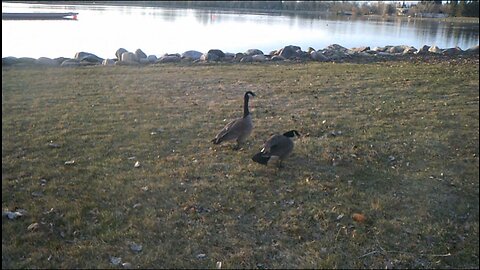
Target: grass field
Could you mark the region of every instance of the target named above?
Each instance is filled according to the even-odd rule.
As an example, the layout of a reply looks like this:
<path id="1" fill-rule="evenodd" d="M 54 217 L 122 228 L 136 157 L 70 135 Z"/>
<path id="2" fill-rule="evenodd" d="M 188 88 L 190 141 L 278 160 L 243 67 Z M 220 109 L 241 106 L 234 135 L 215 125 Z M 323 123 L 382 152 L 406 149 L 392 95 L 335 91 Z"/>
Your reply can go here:
<path id="1" fill-rule="evenodd" d="M 364 64 L 345 63 L 235 64 L 173 64 L 142 67 L 105 67 L 57 68 L 14 67 L 2 69 L 2 211 L 24 209 L 25 215 L 15 219 L 2 218 L 2 268 L 215 268 L 218 262 L 225 268 L 479 268 L 479 61 L 409 62 L 400 61 Z M 255 129 L 242 150 L 234 151 L 231 144 L 213 145 L 210 141 L 229 120 L 242 115 L 243 93 L 249 90 L 258 95 L 250 101 Z M 256 164 L 250 159 L 272 133 L 281 132 L 297 129 L 303 135 L 296 139 L 294 152 L 281 169 Z M 354 214 L 362 214 L 366 221 L 351 219 Z M 114 258 L 121 258 L 121 263 L 113 265 Z"/>

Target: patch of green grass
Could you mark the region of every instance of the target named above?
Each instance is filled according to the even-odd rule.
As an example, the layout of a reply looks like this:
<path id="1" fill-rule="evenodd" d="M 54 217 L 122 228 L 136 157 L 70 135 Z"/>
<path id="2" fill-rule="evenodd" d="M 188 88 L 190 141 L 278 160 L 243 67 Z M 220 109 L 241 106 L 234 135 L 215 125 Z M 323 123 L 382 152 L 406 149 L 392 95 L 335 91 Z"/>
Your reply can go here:
<path id="1" fill-rule="evenodd" d="M 26 209 L 26 215 L 14 220 L 2 219 L 2 268 L 116 268 L 110 262 L 110 256 L 120 257 L 135 268 L 214 268 L 218 260 L 224 268 L 453 268 L 478 268 L 479 166 L 479 121 L 478 62 L 466 61 L 429 63 L 401 61 L 365 64 L 305 63 L 275 64 L 157 65 L 148 67 L 2 68 L 2 210 Z M 210 141 L 228 120 L 241 116 L 243 93 L 249 90 L 258 95 L 250 102 L 255 128 L 243 149 L 235 152 L 229 144 L 215 146 Z M 293 155 L 284 162 L 285 168 L 279 170 L 254 163 L 250 158 L 272 133 L 281 133 L 296 128 L 303 136 L 297 139 Z M 355 212 L 366 216 L 365 223 L 357 223 L 351 218 Z M 136 254 L 128 247 L 132 242 L 143 245 L 142 251 Z M 26 229 L 31 223 L 40 223 L 36 230 Z M 49 147 L 49 143 L 59 144 L 59 148 Z M 142 165 L 134 169 L 136 161 Z"/>

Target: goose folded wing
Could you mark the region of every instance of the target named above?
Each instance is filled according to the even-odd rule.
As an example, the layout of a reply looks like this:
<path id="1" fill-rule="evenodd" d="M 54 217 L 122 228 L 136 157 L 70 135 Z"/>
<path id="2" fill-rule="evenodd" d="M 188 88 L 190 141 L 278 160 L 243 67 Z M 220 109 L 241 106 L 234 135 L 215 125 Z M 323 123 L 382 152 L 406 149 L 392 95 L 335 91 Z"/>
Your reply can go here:
<path id="1" fill-rule="evenodd" d="M 265 142 L 264 147 L 261 151 L 265 154 L 269 154 L 276 151 L 282 145 L 283 141 L 283 136 L 279 135 L 273 135 Z"/>
<path id="2" fill-rule="evenodd" d="M 241 131 L 244 125 L 242 118 L 238 118 L 240 119 L 235 119 L 230 122 L 217 134 L 216 138 L 220 140 L 225 141 L 233 139 L 236 139 L 241 133 Z"/>

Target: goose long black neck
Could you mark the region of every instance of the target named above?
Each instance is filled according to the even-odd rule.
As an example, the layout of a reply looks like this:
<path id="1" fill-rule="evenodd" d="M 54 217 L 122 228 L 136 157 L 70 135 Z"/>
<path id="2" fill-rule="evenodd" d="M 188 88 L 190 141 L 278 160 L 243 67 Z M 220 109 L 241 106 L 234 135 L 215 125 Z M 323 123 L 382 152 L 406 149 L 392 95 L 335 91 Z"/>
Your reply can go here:
<path id="1" fill-rule="evenodd" d="M 243 117 L 247 117 L 250 114 L 248 106 L 249 106 L 249 95 L 255 96 L 254 95 L 252 92 L 249 91 L 245 93 L 244 98 L 244 112 Z"/>

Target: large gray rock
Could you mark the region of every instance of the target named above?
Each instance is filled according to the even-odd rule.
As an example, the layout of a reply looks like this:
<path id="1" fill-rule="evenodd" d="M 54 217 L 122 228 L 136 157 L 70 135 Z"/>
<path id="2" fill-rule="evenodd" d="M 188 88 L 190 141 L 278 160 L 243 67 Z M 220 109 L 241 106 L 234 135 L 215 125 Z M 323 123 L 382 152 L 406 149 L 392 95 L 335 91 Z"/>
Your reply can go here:
<path id="1" fill-rule="evenodd" d="M 302 49 L 300 49 L 296 51 L 296 55 L 295 58 L 298 59 L 304 60 L 309 58 L 310 56 L 310 54 L 306 52 L 301 50 Z"/>
<path id="2" fill-rule="evenodd" d="M 415 47 L 411 46 L 407 46 L 403 52 L 401 53 L 405 55 L 406 54 L 413 54 L 417 52 L 417 49 Z"/>
<path id="3" fill-rule="evenodd" d="M 60 64 L 55 60 L 50 58 L 44 57 L 40 57 L 34 62 L 38 65 L 47 66 L 57 66 Z"/>
<path id="4" fill-rule="evenodd" d="M 386 52 L 393 54 L 399 54 L 404 52 L 405 50 L 406 49 L 410 47 L 410 46 L 403 45 L 399 45 L 397 46 L 393 46 L 389 48 Z"/>
<path id="5" fill-rule="evenodd" d="M 348 49 L 345 53 L 349 55 L 358 55 L 359 53 L 360 52 L 356 52 L 350 49 Z"/>
<path id="6" fill-rule="evenodd" d="M 119 60 L 121 61 L 117 61 L 116 60 L 115 65 L 122 66 L 136 66 L 140 65 L 140 63 L 138 60 L 137 62 L 131 61 L 125 61 Z"/>
<path id="7" fill-rule="evenodd" d="M 94 54 L 86 52 L 77 52 L 75 55 L 74 59 L 78 60 L 79 61 L 83 61 L 92 63 L 96 63 L 101 64 L 104 59 L 99 57 Z"/>
<path id="8" fill-rule="evenodd" d="M 281 50 L 272 50 L 274 51 L 270 51 L 269 55 L 273 56 L 276 55 L 278 56 L 280 51 Z"/>
<path id="9" fill-rule="evenodd" d="M 246 54 L 240 53 L 236 53 L 234 59 L 236 61 L 240 61 L 245 55 Z"/>
<path id="10" fill-rule="evenodd" d="M 123 48 L 119 48 L 115 53 L 116 56 L 118 60 L 121 60 L 121 57 L 124 52 L 128 52 L 127 50 Z"/>
<path id="11" fill-rule="evenodd" d="M 188 50 L 190 51 L 185 51 L 185 52 L 181 54 L 181 58 L 184 59 L 193 61 L 198 60 L 201 58 L 202 54 L 201 52 L 194 50 Z"/>
<path id="12" fill-rule="evenodd" d="M 240 62 L 245 63 L 249 62 L 253 62 L 253 57 L 250 55 L 245 55 L 245 56 L 241 58 Z"/>
<path id="13" fill-rule="evenodd" d="M 418 50 L 414 53 L 416 54 L 420 54 L 419 55 L 425 54 L 429 52 L 430 46 L 426 45 L 423 46 Z"/>
<path id="14" fill-rule="evenodd" d="M 356 55 L 364 57 L 370 57 L 374 54 L 371 54 L 366 51 L 364 52 L 358 52 Z"/>
<path id="15" fill-rule="evenodd" d="M 461 54 L 463 52 L 460 47 L 455 47 L 453 48 L 448 48 L 444 50 L 443 50 L 442 54 L 444 55 L 448 55 L 451 56 Z"/>
<path id="16" fill-rule="evenodd" d="M 336 44 L 332 44 L 328 46 L 325 49 L 325 50 L 334 51 L 346 52 L 345 53 L 349 50 L 348 49 L 340 45 Z"/>
<path id="17" fill-rule="evenodd" d="M 80 62 L 74 59 L 68 59 L 64 61 L 63 61 L 60 66 L 65 67 L 75 67 L 80 66 Z"/>
<path id="18" fill-rule="evenodd" d="M 472 47 L 467 49 L 466 51 L 465 49 L 465 53 L 472 54 L 479 54 L 479 45 Z"/>
<path id="19" fill-rule="evenodd" d="M 208 52 L 208 53 L 201 55 L 203 56 L 199 59 L 206 61 L 220 61 L 222 57 L 223 58 L 224 54 L 222 51 L 222 55 L 223 55 L 221 58 L 218 53 L 216 53 Z"/>
<path id="20" fill-rule="evenodd" d="M 149 55 L 148 54 L 147 59 L 149 63 L 154 63 L 156 62 L 158 58 L 154 55 Z"/>
<path id="21" fill-rule="evenodd" d="M 102 65 L 107 66 L 111 66 L 115 65 L 115 61 L 112 59 L 105 59 L 102 61 Z"/>
<path id="22" fill-rule="evenodd" d="M 2 65 L 8 66 L 13 65 L 18 63 L 18 59 L 16 57 L 8 56 L 10 57 L 6 57 L 2 58 Z"/>
<path id="23" fill-rule="evenodd" d="M 357 47 L 351 48 L 351 51 L 359 53 L 360 52 L 365 52 L 370 50 L 370 47 L 368 46 L 365 46 L 361 47 Z"/>
<path id="24" fill-rule="evenodd" d="M 377 52 L 376 56 L 393 57 L 391 56 L 393 55 L 387 52 L 383 52 L 379 51 L 381 52 Z"/>
<path id="25" fill-rule="evenodd" d="M 131 52 L 123 52 L 121 56 L 121 61 L 127 63 L 138 63 L 139 61 L 137 55 Z"/>
<path id="26" fill-rule="evenodd" d="M 326 47 L 323 51 L 322 49 L 322 54 L 330 60 L 338 61 L 339 60 L 351 57 L 352 56 L 348 53 L 352 51 L 350 50 L 337 44 L 333 44 Z"/>
<path id="27" fill-rule="evenodd" d="M 327 57 L 320 52 L 316 51 L 312 51 L 310 54 L 311 59 L 312 59 L 316 61 L 324 62 L 330 60 Z"/>
<path id="28" fill-rule="evenodd" d="M 21 57 L 17 59 L 18 61 L 17 65 L 18 64 L 25 65 L 34 65 L 36 61 L 36 59 L 29 57 Z"/>
<path id="29" fill-rule="evenodd" d="M 384 52 L 386 51 L 391 47 L 393 46 L 386 46 L 384 47 L 375 47 L 371 50 L 378 52 Z"/>
<path id="30" fill-rule="evenodd" d="M 155 62 L 158 63 L 166 63 L 179 62 L 181 61 L 181 57 L 177 55 L 165 55 L 161 57 Z"/>
<path id="31" fill-rule="evenodd" d="M 316 51 L 314 48 L 310 47 L 309 46 L 306 52 L 309 54 L 310 54 L 314 51 Z"/>
<path id="32" fill-rule="evenodd" d="M 251 56 L 252 57 L 252 61 L 257 62 L 264 62 L 268 59 L 267 58 L 265 55 L 261 54 L 258 54 Z"/>
<path id="33" fill-rule="evenodd" d="M 262 55 L 264 54 L 261 50 L 257 49 L 250 49 L 246 51 L 245 54 L 246 55 L 252 55 L 250 56 L 257 55 Z"/>
<path id="34" fill-rule="evenodd" d="M 168 55 L 167 53 L 162 56 L 175 56 L 181 58 L 181 55 L 179 53 L 169 54 Z"/>
<path id="35" fill-rule="evenodd" d="M 136 55 L 138 59 L 142 59 L 147 58 L 147 56 L 141 49 L 137 49 L 135 52 L 135 56 Z"/>
<path id="36" fill-rule="evenodd" d="M 438 54 L 440 54 L 444 51 L 437 46 L 435 45 L 431 47 L 427 50 L 431 53 Z"/>
<path id="37" fill-rule="evenodd" d="M 379 52 L 378 51 L 372 50 L 369 50 L 365 51 L 365 52 L 371 55 L 375 55 Z"/>
<path id="38" fill-rule="evenodd" d="M 207 52 L 207 56 L 212 54 L 218 56 L 219 59 L 226 57 L 225 56 L 224 52 L 218 49 L 212 49 Z"/>
<path id="39" fill-rule="evenodd" d="M 71 59 L 69 58 L 62 57 L 58 57 L 53 59 L 56 61 L 57 61 L 58 65 L 59 65 L 65 61 L 66 60 Z"/>
<path id="40" fill-rule="evenodd" d="M 283 61 L 286 59 L 283 57 L 278 55 L 274 55 L 271 57 L 271 61 Z"/>
<path id="41" fill-rule="evenodd" d="M 286 59 L 292 59 L 298 56 L 297 52 L 302 49 L 299 46 L 289 45 L 281 49 L 280 50 L 278 53 L 279 56 L 281 56 Z"/>
<path id="42" fill-rule="evenodd" d="M 233 53 L 226 52 L 223 60 L 228 61 L 233 61 L 235 57 L 235 54 Z"/>

